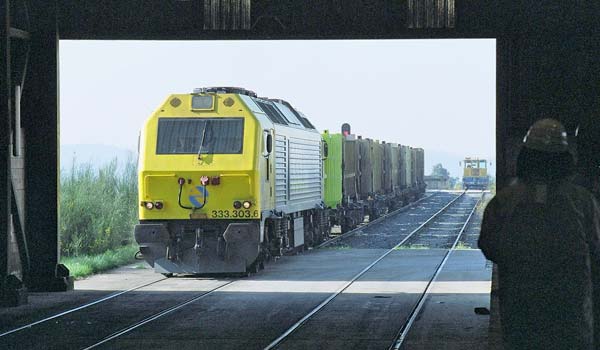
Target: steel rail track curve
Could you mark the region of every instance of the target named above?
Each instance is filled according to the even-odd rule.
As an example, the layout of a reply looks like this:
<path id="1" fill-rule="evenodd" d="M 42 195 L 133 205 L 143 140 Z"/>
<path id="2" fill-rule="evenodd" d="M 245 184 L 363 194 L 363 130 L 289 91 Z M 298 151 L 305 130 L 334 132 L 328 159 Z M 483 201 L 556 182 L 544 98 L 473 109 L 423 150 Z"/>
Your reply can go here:
<path id="1" fill-rule="evenodd" d="M 161 279 L 150 282 L 143 284 L 118 292 L 110 294 L 107 296 L 86 304 L 76 307 L 42 319 L 14 329 L 5 332 L 0 334 L 0 338 L 16 333 L 23 330 L 32 328 L 33 327 L 52 320 L 87 308 L 110 300 L 127 293 L 149 286 L 162 281 L 166 280 L 168 278 L 161 278 Z"/>
<path id="2" fill-rule="evenodd" d="M 308 320 L 322 309 L 354 283 L 358 279 L 362 276 L 383 259 L 390 254 L 423 228 L 453 204 L 467 192 L 463 191 L 461 194 L 452 200 L 441 209 L 434 214 L 427 220 L 415 229 L 397 244 L 383 254 L 357 274 L 349 281 L 339 288 L 326 299 L 284 332 L 284 333 L 274 340 L 263 349 L 265 350 L 269 350 L 273 349 L 280 344 L 290 335 L 303 325 Z"/>
<path id="3" fill-rule="evenodd" d="M 98 342 L 83 349 L 86 350 L 93 349 L 108 342 L 128 333 L 144 325 L 167 315 L 181 308 L 193 303 L 210 295 L 231 284 L 238 280 L 231 280 L 217 287 L 205 292 L 200 295 L 187 300 L 176 305 L 172 306 L 145 318 L 110 335 Z"/>
<path id="4" fill-rule="evenodd" d="M 399 350 L 406 338 L 411 328 L 425 303 L 433 285 L 459 241 L 470 221 L 475 211 L 483 199 L 485 193 L 483 190 L 481 196 L 475 204 L 457 236 L 451 248 L 447 251 L 432 277 L 429 281 L 424 292 L 419 299 L 419 300 L 411 312 L 409 319 L 400 329 L 392 344 L 389 348 L 389 350 Z"/>
<path id="5" fill-rule="evenodd" d="M 386 214 L 372 221 L 373 222 L 369 221 L 368 223 L 355 228 L 345 233 L 326 241 L 315 247 L 315 249 L 324 247 L 344 238 L 346 238 L 355 234 L 361 230 L 365 228 L 401 213 L 427 199 L 434 197 L 438 192 L 429 195 L 419 199 L 393 211 Z"/>

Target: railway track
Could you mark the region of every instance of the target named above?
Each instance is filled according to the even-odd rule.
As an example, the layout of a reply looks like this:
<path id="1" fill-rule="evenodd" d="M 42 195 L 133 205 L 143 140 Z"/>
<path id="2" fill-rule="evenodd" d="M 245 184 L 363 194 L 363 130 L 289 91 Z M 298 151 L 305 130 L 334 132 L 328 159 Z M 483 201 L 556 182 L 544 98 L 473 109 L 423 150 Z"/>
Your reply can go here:
<path id="1" fill-rule="evenodd" d="M 324 242 L 317 246 L 316 249 L 321 248 L 329 246 L 339 242 L 341 242 L 350 237 L 355 235 L 363 230 L 368 227 L 371 227 L 380 223 L 395 216 L 400 213 L 404 212 L 409 209 L 417 206 L 423 202 L 436 196 L 437 192 L 423 197 L 414 202 L 412 202 L 404 206 L 386 214 L 385 214 L 378 218 L 365 224 L 355 228 L 345 233 Z"/>
<path id="2" fill-rule="evenodd" d="M 464 200 L 466 192 L 463 192 L 415 229 L 398 243 L 380 256 L 332 294 L 265 347 L 264 350 L 269 350 L 277 348 L 285 342 L 295 332 L 302 327 L 334 300 L 341 295 L 356 282 L 369 273 L 369 271 L 393 252 L 409 242 L 419 242 L 424 240 L 431 233 L 424 230 L 434 224 L 438 224 L 445 219 L 440 217 L 445 213 L 449 213 L 451 218 L 456 219 L 458 212 L 465 211 L 466 207 L 463 205 L 457 209 L 452 207 L 465 202 L 470 202 Z M 420 298 L 411 311 L 407 322 L 401 327 L 390 348 L 391 349 L 399 349 L 424 304 L 433 283 L 443 268 L 450 254 L 457 244 L 480 200 L 469 206 L 460 228 L 454 233 L 453 242 L 435 270 Z M 449 237 L 443 237 L 447 241 Z"/>
<path id="3" fill-rule="evenodd" d="M 400 350 L 412 326 L 419 315 L 421 310 L 425 303 L 434 283 L 447 262 L 450 255 L 460 241 L 461 236 L 465 231 L 475 211 L 482 200 L 485 193 L 482 190 L 482 194 L 470 211 L 467 218 L 455 238 L 451 246 L 446 253 L 443 258 L 432 277 L 429 281 L 425 290 L 417 303 L 412 310 L 408 320 L 400 329 L 393 343 L 389 349 Z"/>
<path id="4" fill-rule="evenodd" d="M 113 293 L 101 298 L 91 302 L 58 313 L 41 319 L 12 329 L 4 332 L 0 334 L 0 339 L 19 332 L 32 329 L 34 327 L 70 314 L 83 310 L 101 303 L 103 303 L 116 298 L 124 294 L 132 292 L 153 285 L 162 281 L 167 278 L 162 278 L 157 280 L 141 284 L 131 288 Z"/>
<path id="5" fill-rule="evenodd" d="M 391 220 L 374 221 L 372 225 L 364 226 L 358 228 L 345 235 L 338 240 L 325 242 L 322 247 L 348 247 L 362 249 L 390 249 L 397 245 L 397 243 L 406 237 L 413 230 L 433 215 L 441 208 L 457 196 L 455 193 L 447 193 L 443 192 L 431 195 L 418 202 L 403 208 L 399 212 L 395 212 L 386 217 Z M 398 215 L 402 215 L 402 222 L 392 219 Z"/>
<path id="6" fill-rule="evenodd" d="M 166 316 L 186 306 L 204 298 L 205 298 L 236 281 L 232 280 L 222 284 L 219 286 L 178 304 L 158 312 L 143 319 L 143 320 L 121 329 L 106 337 L 100 341 L 84 348 L 86 350 L 94 349 L 119 337 L 131 332 L 136 329 L 162 317 Z"/>
<path id="7" fill-rule="evenodd" d="M 194 279 L 173 279 L 161 278 L 161 279 L 142 284 L 107 296 L 94 301 L 13 329 L 0 334 L 0 349 L 42 348 L 52 349 L 57 348 L 87 348 L 91 339 L 99 340 L 91 346 L 97 346 L 161 317 L 203 298 L 233 282 L 232 280 Z M 146 302 L 153 306 L 142 310 L 135 306 L 141 302 Z M 118 310 L 121 317 L 113 319 L 114 310 Z M 170 295 L 163 295 L 165 290 L 174 290 Z M 180 285 L 187 285 L 187 290 L 181 290 Z M 193 280 L 198 283 L 189 283 Z"/>
<path id="8" fill-rule="evenodd" d="M 140 303 L 136 298 L 141 296 L 145 290 L 156 288 L 163 283 L 174 283 L 179 280 L 183 282 L 187 279 L 162 279 L 137 286 L 108 296 L 95 301 L 14 329 L 0 335 L 0 347 L 13 348 L 15 344 L 20 344 L 18 339 L 33 339 L 44 342 L 55 340 L 50 334 L 59 334 L 68 332 L 63 329 L 66 325 L 75 325 L 82 322 L 76 318 L 67 318 L 86 309 L 90 315 L 86 317 L 97 323 L 107 322 L 111 326 L 95 332 L 92 336 L 85 336 L 85 331 L 81 330 L 78 338 L 76 330 L 73 339 L 60 347 L 93 349 L 99 347 L 108 348 L 112 347 L 114 341 L 150 323 L 167 317 L 188 306 L 226 289 L 241 279 L 217 280 L 209 280 L 212 285 L 208 286 L 204 279 L 205 290 L 200 292 L 196 290 L 181 294 L 156 304 L 151 313 L 148 309 L 142 314 L 127 318 L 121 322 L 110 323 L 102 319 L 101 309 L 110 309 L 112 300 L 122 300 L 129 295 L 132 301 Z M 451 205 L 460 200 L 461 196 L 455 198 L 440 210 L 437 206 L 448 198 L 439 199 L 435 194 L 422 199 L 417 203 L 413 203 L 371 223 L 365 225 L 356 230 L 350 232 L 335 241 L 343 241 L 397 214 L 420 205 L 425 212 L 435 209 L 436 213 L 414 230 L 398 244 L 364 269 L 347 283 L 328 297 L 281 336 L 269 345 L 266 349 L 270 349 L 276 346 L 345 290 L 395 249 L 411 239 L 415 234 L 428 225 L 432 224 L 435 218 L 448 210 Z M 423 213 L 411 215 L 417 220 L 423 220 Z M 138 291 L 140 295 L 130 295 Z M 124 313 L 128 310 L 118 310 Z"/>
<path id="9" fill-rule="evenodd" d="M 149 282 L 140 284 L 134 287 L 113 293 L 101 298 L 55 314 L 20 326 L 0 333 L 0 343 L 9 336 L 14 335 L 23 331 L 30 331 L 34 328 L 43 324 L 92 307 L 102 303 L 105 303 L 129 293 L 134 292 L 161 282 L 168 278 L 162 278 Z M 371 222 L 369 222 L 353 230 L 325 242 L 318 246 L 317 248 L 323 247 L 331 244 L 335 242 L 351 236 L 363 229 L 367 228 L 392 217 L 395 215 L 415 206 L 431 197 L 436 196 L 433 194 L 422 198 L 385 215 Z M 187 301 L 182 303 L 187 305 Z M 192 298 L 191 300 L 200 300 Z"/>

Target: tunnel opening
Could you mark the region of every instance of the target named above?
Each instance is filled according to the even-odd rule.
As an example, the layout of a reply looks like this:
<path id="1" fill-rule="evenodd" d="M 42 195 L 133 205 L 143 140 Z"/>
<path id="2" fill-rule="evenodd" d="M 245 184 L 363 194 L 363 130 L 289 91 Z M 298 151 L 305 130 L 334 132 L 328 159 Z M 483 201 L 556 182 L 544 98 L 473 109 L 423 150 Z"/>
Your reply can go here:
<path id="1" fill-rule="evenodd" d="M 88 254 L 97 255 L 108 249 L 130 256 L 131 251 L 122 246 L 136 246 L 132 233 L 140 209 L 136 177 L 140 130 L 144 122 L 168 95 L 174 93 L 190 93 L 196 88 L 215 86 L 239 86 L 256 92 L 261 96 L 289 101 L 298 110 L 307 115 L 318 130 L 339 133 L 342 123 L 349 123 L 357 137 L 419 147 L 425 150 L 425 175 L 429 175 L 429 189 L 463 189 L 468 158 L 485 160 L 485 173 L 492 189 L 495 183 L 496 44 L 494 39 L 429 40 L 325 40 L 160 42 L 138 41 L 60 41 L 60 228 L 62 260 L 73 269 L 90 270 L 69 257 Z"/>

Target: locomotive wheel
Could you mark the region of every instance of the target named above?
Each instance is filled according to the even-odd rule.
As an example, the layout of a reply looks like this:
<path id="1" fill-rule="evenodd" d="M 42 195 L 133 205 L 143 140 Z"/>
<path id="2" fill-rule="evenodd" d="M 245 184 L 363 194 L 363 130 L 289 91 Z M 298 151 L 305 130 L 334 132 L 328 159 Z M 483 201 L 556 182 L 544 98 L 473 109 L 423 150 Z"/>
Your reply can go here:
<path id="1" fill-rule="evenodd" d="M 247 269 L 247 272 L 250 273 L 255 274 L 259 272 L 261 268 L 260 267 L 261 263 L 257 261 L 256 261 L 250 265 Z"/>
<path id="2" fill-rule="evenodd" d="M 343 234 L 350 231 L 352 228 L 352 226 L 345 223 L 344 222 L 341 226 L 341 233 Z"/>

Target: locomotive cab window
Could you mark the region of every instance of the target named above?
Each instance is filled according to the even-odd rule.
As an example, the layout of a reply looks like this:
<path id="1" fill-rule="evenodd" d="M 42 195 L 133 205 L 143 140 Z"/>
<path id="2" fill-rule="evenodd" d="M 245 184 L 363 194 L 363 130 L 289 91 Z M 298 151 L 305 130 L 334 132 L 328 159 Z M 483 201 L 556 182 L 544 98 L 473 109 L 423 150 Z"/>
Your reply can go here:
<path id="1" fill-rule="evenodd" d="M 244 122 L 243 118 L 160 118 L 158 122 L 157 154 L 242 154 Z"/>

